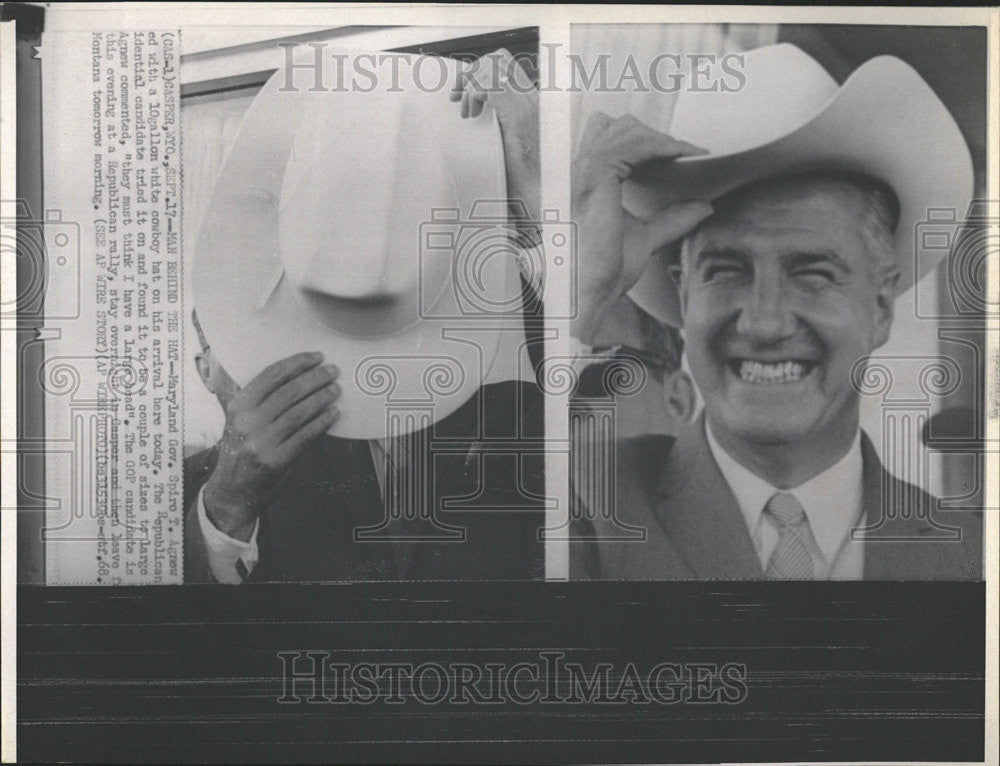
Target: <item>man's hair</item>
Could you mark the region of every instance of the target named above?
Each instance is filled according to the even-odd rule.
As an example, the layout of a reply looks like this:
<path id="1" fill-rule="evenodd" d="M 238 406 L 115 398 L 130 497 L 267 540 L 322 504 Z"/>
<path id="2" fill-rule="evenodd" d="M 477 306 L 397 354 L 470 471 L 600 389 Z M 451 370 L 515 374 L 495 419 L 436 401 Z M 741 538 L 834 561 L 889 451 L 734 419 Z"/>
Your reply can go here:
<path id="1" fill-rule="evenodd" d="M 860 234 L 865 244 L 872 279 L 878 282 L 892 275 L 898 268 L 895 250 L 894 233 L 899 217 L 899 204 L 896 196 L 889 186 L 874 178 L 861 174 L 839 171 L 835 172 L 810 172 L 764 179 L 726 193 L 712 203 L 717 214 L 735 206 L 748 192 L 752 194 L 755 189 L 770 190 L 806 181 L 829 181 L 849 184 L 861 195 L 861 209 Z M 683 279 L 687 278 L 690 267 L 691 248 L 690 241 L 697 231 L 685 237 L 681 245 L 680 258 Z"/>
<path id="2" fill-rule="evenodd" d="M 639 332 L 643 342 L 642 349 L 628 349 L 629 355 L 639 351 L 648 371 L 655 381 L 663 384 L 664 378 L 680 368 L 683 351 L 683 340 L 678 329 L 659 321 L 644 311 L 637 311 Z"/>

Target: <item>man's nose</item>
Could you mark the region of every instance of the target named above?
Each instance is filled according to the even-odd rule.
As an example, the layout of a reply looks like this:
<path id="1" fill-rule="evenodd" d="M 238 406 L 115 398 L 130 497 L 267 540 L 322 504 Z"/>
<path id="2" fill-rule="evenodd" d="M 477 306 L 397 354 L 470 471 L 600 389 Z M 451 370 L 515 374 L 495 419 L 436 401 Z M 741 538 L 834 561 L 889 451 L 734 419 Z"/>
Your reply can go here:
<path id="1" fill-rule="evenodd" d="M 790 310 L 780 276 L 762 275 L 755 277 L 741 308 L 737 325 L 738 332 L 745 337 L 759 343 L 772 343 L 786 338 L 795 333 L 795 318 Z"/>

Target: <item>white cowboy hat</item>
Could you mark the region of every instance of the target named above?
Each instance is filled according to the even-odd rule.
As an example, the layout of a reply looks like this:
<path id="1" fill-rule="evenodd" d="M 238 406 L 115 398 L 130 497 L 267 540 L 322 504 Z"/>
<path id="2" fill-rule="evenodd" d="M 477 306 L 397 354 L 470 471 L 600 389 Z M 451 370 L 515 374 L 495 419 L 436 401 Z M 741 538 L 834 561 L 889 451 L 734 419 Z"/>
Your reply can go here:
<path id="1" fill-rule="evenodd" d="M 364 63 L 377 77 L 343 81 L 343 72 L 325 71 L 319 79 L 295 71 L 296 88 L 288 89 L 283 69 L 272 76 L 252 103 L 221 171 L 198 239 L 192 284 L 200 320 L 220 362 L 239 385 L 245 385 L 269 363 L 299 351 L 317 350 L 340 369 L 340 419 L 329 433 L 346 438 L 387 437 L 387 411 L 392 408 L 420 412 L 397 421 L 393 434 L 420 429 L 458 409 L 485 381 L 518 376 L 516 371 L 497 372 L 505 338 L 521 339 L 521 286 L 506 218 L 506 182 L 501 137 L 493 110 L 465 120 L 447 98 L 457 61 L 366 52 Z"/>
<path id="2" fill-rule="evenodd" d="M 793 44 L 780 44 L 751 50 L 744 55 L 744 87 L 734 91 L 693 92 L 685 88 L 678 94 L 669 129 L 670 136 L 708 149 L 710 154 L 666 163 L 653 161 L 638 168 L 624 188 L 624 205 L 629 212 L 642 219 L 678 200 L 710 200 L 759 179 L 812 170 L 860 173 L 880 180 L 894 191 L 900 207 L 895 240 L 900 273 L 898 296 L 940 263 L 948 250 L 922 251 L 915 235 L 917 222 L 926 221 L 930 210 L 954 210 L 954 220 L 962 220 L 972 198 L 974 181 L 971 155 L 958 127 L 943 103 L 914 69 L 896 57 L 881 56 L 864 63 L 840 87 L 819 63 Z M 640 307 L 662 322 L 681 327 L 678 292 L 669 271 L 671 254 L 659 252 L 628 294 Z"/>

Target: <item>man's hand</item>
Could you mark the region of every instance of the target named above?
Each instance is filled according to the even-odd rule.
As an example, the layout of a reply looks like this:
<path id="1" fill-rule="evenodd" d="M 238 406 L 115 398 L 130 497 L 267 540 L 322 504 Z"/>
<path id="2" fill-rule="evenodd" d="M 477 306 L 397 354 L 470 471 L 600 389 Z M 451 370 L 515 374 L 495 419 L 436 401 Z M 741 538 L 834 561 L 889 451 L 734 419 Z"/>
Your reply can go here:
<path id="1" fill-rule="evenodd" d="M 300 353 L 271 364 L 231 399 L 226 411 L 226 424 L 219 446 L 218 462 L 204 489 L 205 510 L 210 521 L 222 532 L 237 539 L 249 542 L 256 520 L 296 457 L 309 442 L 325 433 L 337 419 L 339 412 L 334 403 L 341 391 L 334 381 L 339 371 L 332 365 L 321 365 L 323 358 L 320 353 Z"/>
<path id="2" fill-rule="evenodd" d="M 523 202 L 529 222 L 539 221 L 540 204 L 539 115 L 538 92 L 522 65 L 505 49 L 500 49 L 460 68 L 450 96 L 453 102 L 461 101 L 461 114 L 463 118 L 474 118 L 479 116 L 488 102 L 495 110 L 500 126 L 504 149 L 509 198 Z"/>
<path id="3" fill-rule="evenodd" d="M 591 343 L 615 302 L 637 282 L 655 250 L 684 236 L 713 211 L 705 202 L 687 202 L 674 204 L 648 221 L 641 221 L 627 213 L 622 206 L 622 185 L 637 164 L 656 158 L 672 159 L 705 154 L 705 150 L 656 131 L 629 114 L 615 119 L 597 111 L 588 119 L 572 167 L 572 217 L 578 228 L 579 258 L 579 288 L 578 315 L 571 325 L 571 334 L 585 343 Z"/>

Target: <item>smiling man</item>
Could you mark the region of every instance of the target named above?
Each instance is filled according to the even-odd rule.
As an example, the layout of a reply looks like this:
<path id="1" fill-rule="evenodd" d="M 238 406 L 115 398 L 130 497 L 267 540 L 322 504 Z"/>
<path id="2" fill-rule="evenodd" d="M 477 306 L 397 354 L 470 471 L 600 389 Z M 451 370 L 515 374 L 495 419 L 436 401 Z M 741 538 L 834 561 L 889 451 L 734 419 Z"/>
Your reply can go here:
<path id="1" fill-rule="evenodd" d="M 852 384 L 852 366 L 889 340 L 898 272 L 892 244 L 893 214 L 889 194 L 863 178 L 831 175 L 803 175 L 766 181 L 740 189 L 715 202 L 716 213 L 685 241 L 678 271 L 689 363 L 706 403 L 709 442 L 775 486 L 794 487 L 822 472 L 858 443 L 859 397 Z"/>
<path id="2" fill-rule="evenodd" d="M 577 523 L 570 568 L 573 577 L 613 579 L 972 579 L 981 578 L 981 515 L 938 512 L 937 499 L 885 471 L 868 436 L 859 428 L 858 374 L 891 334 L 896 298 L 930 269 L 914 265 L 912 230 L 929 206 L 965 207 L 972 190 L 967 148 L 948 113 L 915 72 L 897 59 L 873 59 L 840 88 L 808 56 L 790 45 L 757 50 L 748 59 L 748 93 L 690 107 L 712 113 L 719 128 L 704 135 L 712 150 L 702 150 L 694 132 L 683 130 L 684 142 L 631 119 L 592 115 L 574 162 L 574 203 L 581 239 L 581 312 L 572 329 L 579 341 L 590 344 L 608 306 L 624 292 L 652 315 L 682 328 L 688 365 L 704 401 L 704 414 L 673 443 L 653 436 L 618 440 L 615 509 L 590 509 Z M 768 91 L 752 92 L 768 74 L 805 80 L 788 86 L 789 104 L 761 104 Z M 608 519 L 646 530 L 642 541 L 613 541 Z M 680 99 L 673 124 L 699 125 Z M 798 104 L 813 87 L 829 91 L 805 106 Z"/>

